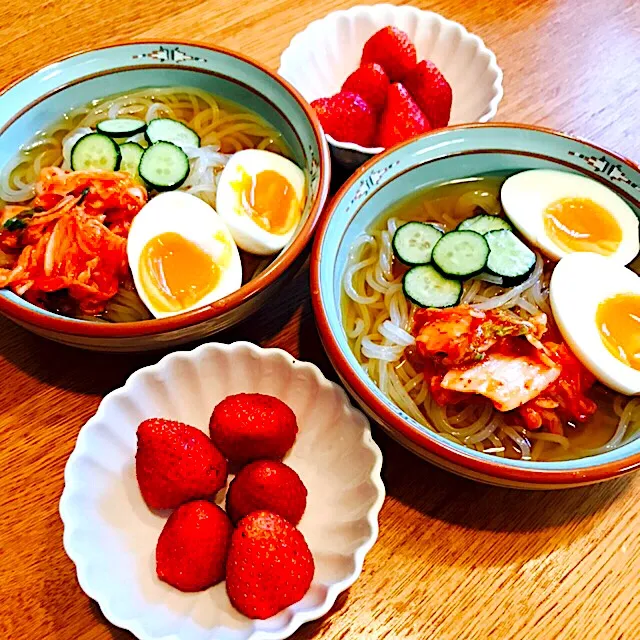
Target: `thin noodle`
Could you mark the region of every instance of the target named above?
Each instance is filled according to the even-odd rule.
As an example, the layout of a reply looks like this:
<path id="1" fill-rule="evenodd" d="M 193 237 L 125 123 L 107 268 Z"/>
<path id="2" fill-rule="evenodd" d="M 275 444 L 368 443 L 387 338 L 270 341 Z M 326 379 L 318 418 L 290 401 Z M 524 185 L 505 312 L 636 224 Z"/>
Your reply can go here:
<path id="1" fill-rule="evenodd" d="M 560 434 L 555 434 L 546 432 L 538 431 L 532 431 L 528 433 L 527 437 L 534 440 L 539 441 L 553 443 L 557 444 L 563 448 L 568 449 L 570 445 L 569 439 L 567 437 Z"/>

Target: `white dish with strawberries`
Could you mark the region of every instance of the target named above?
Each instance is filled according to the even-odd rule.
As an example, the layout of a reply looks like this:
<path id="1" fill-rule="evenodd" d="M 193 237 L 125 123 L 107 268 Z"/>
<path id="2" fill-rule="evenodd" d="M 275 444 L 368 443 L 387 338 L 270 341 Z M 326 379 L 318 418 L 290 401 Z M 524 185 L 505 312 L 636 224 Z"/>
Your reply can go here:
<path id="1" fill-rule="evenodd" d="M 80 587 L 99 604 L 107 619 L 144 640 L 247 640 L 288 638 L 301 624 L 327 614 L 339 594 L 355 581 L 378 534 L 378 514 L 385 496 L 380 474 L 382 457 L 363 414 L 352 407 L 345 393 L 311 364 L 299 362 L 285 352 L 240 342 L 229 345 L 208 343 L 190 352 L 176 352 L 133 374 L 124 386 L 105 397 L 96 415 L 83 426 L 65 470 L 65 487 L 60 504 L 66 551 L 76 565 Z M 226 495 L 233 473 L 237 473 L 229 499 Z"/>
<path id="2" fill-rule="evenodd" d="M 411 94 L 426 117 L 426 122 L 418 115 L 412 136 L 443 126 L 474 122 L 487 122 L 494 117 L 503 94 L 502 73 L 494 55 L 478 36 L 471 34 L 462 26 L 435 13 L 408 6 L 377 4 L 356 6 L 346 10 L 333 12 L 310 24 L 293 38 L 281 57 L 279 74 L 296 87 L 308 102 L 335 97 L 343 90 L 353 91 L 353 84 L 342 89 L 345 81 L 362 63 L 383 62 L 378 54 L 381 48 L 386 49 L 390 59 L 406 58 L 405 65 L 432 63 L 450 86 L 452 97 L 448 122 L 443 123 L 440 113 L 430 118 L 430 78 L 426 87 L 419 87 L 422 76 L 432 76 L 426 69 L 414 71 Z M 354 168 L 389 145 L 390 136 L 361 136 L 369 127 L 366 109 L 357 102 L 348 104 L 348 108 L 335 119 L 343 123 L 352 118 L 357 140 L 339 139 L 329 133 L 323 122 L 334 158 L 345 167 Z M 400 29 L 416 49 L 407 55 L 400 44 L 378 36 L 378 44 L 367 46 L 373 35 L 388 27 Z M 391 130 L 394 124 L 386 122 L 385 113 L 377 113 L 374 104 L 373 115 L 377 131 Z M 392 83 L 404 83 L 403 74 L 396 69 L 384 69 Z M 396 87 L 389 98 L 396 112 L 401 97 Z M 341 124 L 340 133 L 348 128 Z"/>

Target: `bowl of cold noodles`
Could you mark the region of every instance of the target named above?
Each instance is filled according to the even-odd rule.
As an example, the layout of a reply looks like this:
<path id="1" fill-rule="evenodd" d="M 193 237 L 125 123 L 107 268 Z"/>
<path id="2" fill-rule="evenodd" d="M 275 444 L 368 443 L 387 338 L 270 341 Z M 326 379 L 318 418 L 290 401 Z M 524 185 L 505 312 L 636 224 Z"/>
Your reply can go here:
<path id="1" fill-rule="evenodd" d="M 59 61 L 11 85 L 0 94 L 0 312 L 36 333 L 74 346 L 107 350 L 137 350 L 174 345 L 215 333 L 238 322 L 263 304 L 304 263 L 304 252 L 328 192 L 329 166 L 327 147 L 314 114 L 293 88 L 260 65 L 234 53 L 216 48 L 182 43 L 137 42 L 90 51 Z"/>
<path id="2" fill-rule="evenodd" d="M 636 165 L 595 145 L 548 130 L 518 125 L 463 125 L 433 133 L 395 148 L 365 165 L 345 184 L 321 220 L 314 245 L 311 273 L 314 309 L 323 344 L 344 383 L 366 411 L 396 439 L 422 457 L 450 471 L 488 483 L 525 488 L 562 488 L 602 481 L 636 468 L 640 463 L 640 299 L 638 215 L 640 211 L 640 173 Z"/>

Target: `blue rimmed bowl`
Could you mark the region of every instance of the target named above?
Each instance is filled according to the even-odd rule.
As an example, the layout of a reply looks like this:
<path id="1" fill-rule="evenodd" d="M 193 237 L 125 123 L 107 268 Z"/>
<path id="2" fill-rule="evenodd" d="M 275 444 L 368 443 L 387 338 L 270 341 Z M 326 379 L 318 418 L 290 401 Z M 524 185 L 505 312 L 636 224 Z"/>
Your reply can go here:
<path id="1" fill-rule="evenodd" d="M 328 194 L 330 175 L 330 163 L 328 147 L 314 112 L 290 84 L 258 63 L 228 50 L 187 42 L 148 41 L 119 44 L 75 55 L 55 62 L 0 91 L 0 167 L 4 166 L 37 132 L 47 128 L 72 108 L 85 104 L 94 99 L 147 87 L 192 86 L 226 98 L 256 112 L 282 133 L 294 155 L 294 159 L 307 173 L 307 197 L 301 223 L 290 243 L 265 270 L 234 293 L 213 304 L 169 318 L 116 324 L 77 320 L 45 311 L 6 290 L 0 291 L 0 313 L 37 334 L 67 344 L 94 350 L 131 351 L 170 347 L 208 336 L 239 322 L 264 304 L 304 262 L 304 250 L 311 238 Z"/>
<path id="2" fill-rule="evenodd" d="M 366 230 L 381 213 L 409 194 L 427 186 L 494 172 L 510 173 L 528 169 L 553 168 L 585 175 L 604 184 L 624 198 L 640 218 L 640 168 L 630 161 L 590 143 L 551 130 L 514 124 L 477 124 L 459 126 L 429 134 L 394 148 L 363 165 L 340 190 L 324 214 L 318 228 L 312 254 L 311 277 L 313 307 L 321 338 L 331 361 L 345 385 L 367 413 L 394 438 L 418 455 L 443 468 L 468 478 L 503 486 L 534 489 L 568 488 L 598 482 L 616 477 L 640 467 L 640 438 L 604 454 L 561 462 L 541 462 L 500 459 L 455 444 L 409 417 L 381 392 L 359 364 L 350 350 L 343 326 L 341 309 L 342 279 L 350 247 L 357 236 Z"/>

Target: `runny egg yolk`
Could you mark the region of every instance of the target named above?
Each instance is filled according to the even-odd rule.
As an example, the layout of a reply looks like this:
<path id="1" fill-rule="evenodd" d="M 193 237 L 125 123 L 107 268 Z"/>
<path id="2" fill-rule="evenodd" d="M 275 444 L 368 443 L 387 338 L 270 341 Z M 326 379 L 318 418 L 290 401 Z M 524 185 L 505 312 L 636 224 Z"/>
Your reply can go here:
<path id="1" fill-rule="evenodd" d="M 601 302 L 598 306 L 596 314 L 596 321 L 603 343 L 612 354 L 622 362 L 636 370 L 640 370 L 640 295 L 631 293 L 625 293 L 616 295 Z"/>
<path id="2" fill-rule="evenodd" d="M 215 288 L 220 278 L 220 269 L 211 256 L 197 245 L 175 232 L 165 232 L 151 239 L 142 250 L 139 265 L 140 281 L 150 302 L 156 310 L 164 312 L 174 312 L 183 310 L 192 306 Z"/>
<path id="3" fill-rule="evenodd" d="M 563 250 L 570 252 L 590 252 L 602 255 L 611 255 L 616 251 L 622 239 L 622 231 L 616 219 L 609 211 L 588 198 L 576 198 L 572 197 L 558 200 L 549 205 L 543 213 L 543 221 L 545 232 L 554 243 Z"/>
<path id="4" fill-rule="evenodd" d="M 287 178 L 275 170 L 264 170 L 254 175 L 250 175 L 240 168 L 238 181 L 234 183 L 233 187 L 240 196 L 242 205 L 245 211 L 259 227 L 272 234 L 282 235 L 290 231 L 298 222 L 301 208 L 299 200 L 293 187 Z"/>

